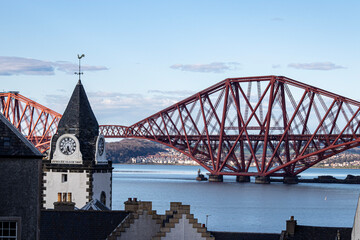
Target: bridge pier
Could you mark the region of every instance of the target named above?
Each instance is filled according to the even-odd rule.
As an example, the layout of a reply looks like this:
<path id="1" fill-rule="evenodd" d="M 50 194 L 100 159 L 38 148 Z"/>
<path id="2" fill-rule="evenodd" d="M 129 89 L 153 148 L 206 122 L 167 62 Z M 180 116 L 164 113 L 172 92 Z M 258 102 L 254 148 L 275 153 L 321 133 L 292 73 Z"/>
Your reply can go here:
<path id="1" fill-rule="evenodd" d="M 245 182 L 250 182 L 250 176 L 236 176 L 236 182 L 242 183 Z"/>
<path id="2" fill-rule="evenodd" d="M 283 181 L 284 184 L 298 184 L 298 176 L 284 176 Z"/>
<path id="3" fill-rule="evenodd" d="M 223 182 L 223 175 L 216 175 L 210 174 L 209 177 L 209 182 Z"/>
<path id="4" fill-rule="evenodd" d="M 255 179 L 255 183 L 258 184 L 270 184 L 270 177 L 268 176 L 256 176 Z"/>

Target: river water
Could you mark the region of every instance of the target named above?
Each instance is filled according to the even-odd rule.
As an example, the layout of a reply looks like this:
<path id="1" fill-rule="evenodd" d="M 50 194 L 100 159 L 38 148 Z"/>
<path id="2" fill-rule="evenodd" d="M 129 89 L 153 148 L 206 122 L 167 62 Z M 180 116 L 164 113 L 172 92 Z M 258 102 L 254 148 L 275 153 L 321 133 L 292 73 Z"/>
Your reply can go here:
<path id="1" fill-rule="evenodd" d="M 266 185 L 253 183 L 253 178 L 250 183 L 235 183 L 235 177 L 229 176 L 224 177 L 224 182 L 220 183 L 210 182 L 195 182 L 198 168 L 202 169 L 202 173 L 207 173 L 204 169 L 198 166 L 148 165 L 124 165 L 114 164 L 113 179 L 113 210 L 124 210 L 124 202 L 130 197 L 135 197 L 143 201 L 152 201 L 153 209 L 162 215 L 170 206 L 170 202 L 180 202 L 191 205 L 191 211 L 201 223 L 205 223 L 208 214 L 208 229 L 212 231 L 255 232 L 280 233 L 285 227 L 285 221 L 294 215 L 298 223 L 302 225 L 344 227 L 352 227 L 355 212 L 360 190 L 360 185 L 301 183 L 294 185 L 288 185 L 281 183 L 273 183 Z M 315 168 L 307 170 L 301 174 L 301 178 L 312 178 L 322 175 L 331 175 L 337 178 L 345 178 L 347 174 L 360 175 L 360 169 L 320 169 Z"/>

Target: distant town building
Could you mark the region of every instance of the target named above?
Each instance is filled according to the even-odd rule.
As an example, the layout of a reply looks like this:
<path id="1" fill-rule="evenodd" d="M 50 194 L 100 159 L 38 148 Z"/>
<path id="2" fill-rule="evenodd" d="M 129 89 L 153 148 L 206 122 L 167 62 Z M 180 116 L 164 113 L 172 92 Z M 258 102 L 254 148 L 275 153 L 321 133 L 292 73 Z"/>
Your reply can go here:
<path id="1" fill-rule="evenodd" d="M 107 162 L 105 150 L 105 140 L 103 136 L 99 134 L 99 125 L 94 115 L 87 97 L 83 86 L 80 80 L 75 88 L 64 113 L 59 123 L 57 132 L 52 138 L 49 158 L 43 161 L 43 208 L 48 209 L 54 208 L 54 203 L 75 203 L 75 207 L 81 208 L 92 200 L 97 199 L 108 208 L 111 209 L 112 201 L 112 167 L 111 162 Z"/>
<path id="2" fill-rule="evenodd" d="M 166 151 L 164 152 L 160 152 L 153 155 L 144 156 L 140 156 L 135 158 L 130 158 L 130 163 L 135 164 L 159 164 L 180 165 L 198 165 L 198 163 L 189 157 L 182 153 L 173 149 L 166 149 Z"/>

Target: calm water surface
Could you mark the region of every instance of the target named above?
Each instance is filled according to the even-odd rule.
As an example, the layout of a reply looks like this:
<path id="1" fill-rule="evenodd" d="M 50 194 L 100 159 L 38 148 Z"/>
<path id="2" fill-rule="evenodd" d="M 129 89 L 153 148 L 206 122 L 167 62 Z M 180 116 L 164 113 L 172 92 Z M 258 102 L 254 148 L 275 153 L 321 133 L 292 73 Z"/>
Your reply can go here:
<path id="1" fill-rule="evenodd" d="M 162 214 L 169 209 L 170 202 L 175 201 L 191 205 L 191 211 L 201 223 L 205 223 L 208 214 L 208 229 L 216 231 L 261 232 L 278 233 L 285 228 L 285 222 L 292 214 L 300 225 L 328 226 L 352 227 L 357 202 L 360 191 L 360 185 L 330 184 L 317 184 L 301 183 L 294 185 L 287 185 L 280 183 L 273 183 L 266 185 L 252 183 L 235 183 L 235 177 L 228 176 L 224 177 L 224 182 L 220 183 L 199 182 L 195 181 L 199 166 L 142 165 L 122 165 L 114 164 L 113 179 L 113 210 L 124 210 L 124 202 L 130 197 L 137 197 L 140 201 L 153 201 L 153 209 Z M 360 169 L 319 169 L 313 168 L 301 173 L 302 178 L 312 178 L 321 175 L 331 175 L 338 178 L 345 178 L 347 174 L 360 175 Z M 201 168 L 203 173 L 207 172 Z"/>

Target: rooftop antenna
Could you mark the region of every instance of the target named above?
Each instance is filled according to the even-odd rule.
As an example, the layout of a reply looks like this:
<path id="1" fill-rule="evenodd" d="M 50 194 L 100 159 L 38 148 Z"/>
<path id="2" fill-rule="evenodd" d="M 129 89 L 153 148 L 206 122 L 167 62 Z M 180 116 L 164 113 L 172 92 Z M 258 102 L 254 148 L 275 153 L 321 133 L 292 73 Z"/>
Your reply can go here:
<path id="1" fill-rule="evenodd" d="M 77 56 L 79 60 L 79 71 L 74 73 L 77 75 L 79 75 L 79 81 L 81 81 L 81 74 L 82 76 L 83 72 L 81 72 L 81 58 L 85 57 L 85 55 L 84 54 L 80 55 L 78 54 Z"/>

